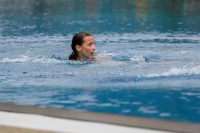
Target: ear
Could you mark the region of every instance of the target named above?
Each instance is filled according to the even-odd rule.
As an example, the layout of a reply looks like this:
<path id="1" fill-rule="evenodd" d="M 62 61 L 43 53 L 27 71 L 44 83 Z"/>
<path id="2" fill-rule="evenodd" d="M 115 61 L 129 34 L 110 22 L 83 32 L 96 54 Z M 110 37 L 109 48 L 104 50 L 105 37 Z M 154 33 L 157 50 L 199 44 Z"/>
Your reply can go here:
<path id="1" fill-rule="evenodd" d="M 75 47 L 78 52 L 82 51 L 81 50 L 81 47 L 78 45 L 75 46 Z"/>

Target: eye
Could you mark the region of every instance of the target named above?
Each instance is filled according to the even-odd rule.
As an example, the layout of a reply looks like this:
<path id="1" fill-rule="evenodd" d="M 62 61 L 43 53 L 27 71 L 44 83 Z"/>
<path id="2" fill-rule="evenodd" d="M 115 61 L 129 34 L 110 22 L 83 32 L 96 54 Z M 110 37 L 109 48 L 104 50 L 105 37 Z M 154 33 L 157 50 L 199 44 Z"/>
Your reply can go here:
<path id="1" fill-rule="evenodd" d="M 92 46 L 93 44 L 94 43 L 89 43 L 88 46 Z"/>

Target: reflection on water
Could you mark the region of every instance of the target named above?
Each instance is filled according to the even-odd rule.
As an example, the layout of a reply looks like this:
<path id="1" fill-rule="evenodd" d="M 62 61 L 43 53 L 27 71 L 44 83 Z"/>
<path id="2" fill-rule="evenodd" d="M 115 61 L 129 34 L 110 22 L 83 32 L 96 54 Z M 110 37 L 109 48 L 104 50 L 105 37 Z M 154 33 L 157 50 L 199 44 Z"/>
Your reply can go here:
<path id="1" fill-rule="evenodd" d="M 4 36 L 13 35 L 17 35 L 48 34 L 65 34 L 74 33 L 80 31 L 90 31 L 91 33 L 114 32 L 120 33 L 135 32 L 150 32 L 154 31 L 161 32 L 178 32 L 199 33 L 200 29 L 199 23 L 200 21 L 200 11 L 199 7 L 200 3 L 198 0 L 192 0 L 188 1 L 182 0 L 156 0 L 152 1 L 144 0 L 134 0 L 126 1 L 120 0 L 116 1 L 110 0 L 111 1 L 104 0 L 100 1 L 94 0 L 84 0 L 86 1 L 74 0 L 61 1 L 51 0 L 39 0 L 31 1 L 27 2 L 26 0 L 0 0 L 0 8 L 1 34 Z"/>
<path id="2" fill-rule="evenodd" d="M 186 89 L 176 88 L 171 88 L 170 90 L 167 88 L 156 88 L 158 89 L 150 88 L 147 89 L 142 87 L 135 88 L 123 87 L 108 88 L 82 89 L 82 88 L 50 87 L 41 86 L 41 87 L 28 86 L 26 87 L 8 87 L 0 89 L 1 94 L 0 100 L 11 102 L 15 101 L 13 102 L 20 104 L 43 106 L 61 108 L 73 109 L 83 111 L 88 111 L 100 112 L 133 116 L 147 117 L 154 118 L 173 120 L 178 121 L 190 122 L 194 122 L 199 123 L 199 110 L 200 102 L 196 102 L 200 100 L 200 94 L 198 88 L 190 88 Z"/>

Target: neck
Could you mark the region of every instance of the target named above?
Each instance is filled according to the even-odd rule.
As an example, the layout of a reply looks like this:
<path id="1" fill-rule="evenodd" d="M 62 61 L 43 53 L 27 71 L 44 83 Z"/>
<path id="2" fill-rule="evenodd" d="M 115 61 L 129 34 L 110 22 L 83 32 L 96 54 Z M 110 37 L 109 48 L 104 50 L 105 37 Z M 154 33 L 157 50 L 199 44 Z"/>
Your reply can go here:
<path id="1" fill-rule="evenodd" d="M 85 60 L 89 59 L 89 58 L 79 53 L 78 54 L 76 60 L 84 61 Z"/>

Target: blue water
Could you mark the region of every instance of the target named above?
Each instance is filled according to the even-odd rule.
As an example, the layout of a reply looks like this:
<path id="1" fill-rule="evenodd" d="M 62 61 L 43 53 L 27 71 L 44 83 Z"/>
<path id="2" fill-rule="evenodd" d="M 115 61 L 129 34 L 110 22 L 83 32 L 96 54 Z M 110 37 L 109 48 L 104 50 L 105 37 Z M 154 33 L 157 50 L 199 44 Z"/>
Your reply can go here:
<path id="1" fill-rule="evenodd" d="M 7 102 L 12 102 L 18 104 L 42 106 L 76 110 L 109 113 L 123 115 L 179 121 L 200 123 L 200 44 L 200 11 L 198 7 L 200 2 L 196 0 L 187 1 L 169 0 L 163 0 L 162 3 L 158 0 L 150 1 L 147 0 L 141 1 L 134 0 L 125 2 L 121 0 L 116 1 L 112 0 L 108 1 L 87 0 L 83 1 L 77 0 L 58 1 L 52 0 L 37 0 L 29 2 L 25 0 L 16 0 L 16 2 L 5 0 L 0 0 L 0 9 L 0 101 Z M 106 58 L 108 60 L 101 62 L 75 62 L 67 60 L 71 50 L 70 46 L 72 37 L 75 33 L 80 31 L 88 31 L 94 35 L 96 48 L 95 56 Z"/>

